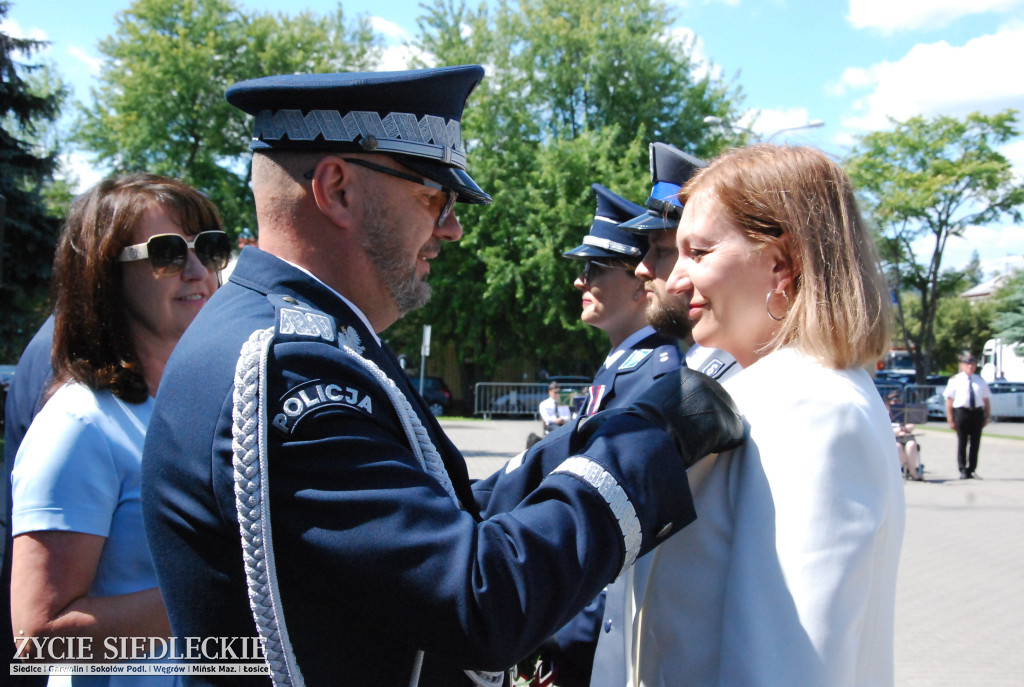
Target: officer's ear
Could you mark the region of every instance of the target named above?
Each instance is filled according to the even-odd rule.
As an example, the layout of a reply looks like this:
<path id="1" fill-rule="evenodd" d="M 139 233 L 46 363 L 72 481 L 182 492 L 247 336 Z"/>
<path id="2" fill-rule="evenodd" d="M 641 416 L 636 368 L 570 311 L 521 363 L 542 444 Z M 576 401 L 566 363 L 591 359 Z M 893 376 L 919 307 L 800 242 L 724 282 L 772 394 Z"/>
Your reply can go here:
<path id="1" fill-rule="evenodd" d="M 356 226 L 353 215 L 353 201 L 361 190 L 356 182 L 356 177 L 352 172 L 352 167 L 339 157 L 329 155 L 320 159 L 313 170 L 311 180 L 313 196 L 319 210 L 337 226 L 345 228 Z"/>

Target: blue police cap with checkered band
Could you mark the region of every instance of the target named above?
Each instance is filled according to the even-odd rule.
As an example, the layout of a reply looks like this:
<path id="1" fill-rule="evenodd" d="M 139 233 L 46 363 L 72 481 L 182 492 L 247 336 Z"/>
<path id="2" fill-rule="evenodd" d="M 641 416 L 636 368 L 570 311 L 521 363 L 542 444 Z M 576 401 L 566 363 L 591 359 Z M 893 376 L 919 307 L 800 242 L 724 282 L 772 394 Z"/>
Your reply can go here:
<path id="1" fill-rule="evenodd" d="M 595 182 L 591 187 L 597 198 L 597 207 L 591 229 L 581 245 L 563 254 L 565 257 L 577 259 L 611 258 L 626 259 L 639 261 L 647 251 L 647 237 L 622 230 L 619 225 L 639 212 L 643 212 L 644 208 L 617 195 L 601 184 Z"/>
<path id="2" fill-rule="evenodd" d="M 460 202 L 486 204 L 492 199 L 468 176 L 461 129 L 462 113 L 469 95 L 485 74 L 479 64 L 430 69 L 384 72 L 277 75 L 240 82 L 227 89 L 226 98 L 229 103 L 255 117 L 255 127 L 249 148 L 255 151 L 296 150 L 377 153 L 391 155 L 406 167 L 456 192 Z"/>
<path id="3" fill-rule="evenodd" d="M 650 144 L 650 160 L 651 176 L 653 187 L 646 204 L 647 210 L 621 225 L 623 229 L 636 233 L 645 233 L 658 230 L 675 229 L 678 225 L 682 212 L 682 205 L 677 196 L 681 189 L 697 170 L 706 166 L 706 162 L 686 153 L 667 143 L 655 142 Z"/>

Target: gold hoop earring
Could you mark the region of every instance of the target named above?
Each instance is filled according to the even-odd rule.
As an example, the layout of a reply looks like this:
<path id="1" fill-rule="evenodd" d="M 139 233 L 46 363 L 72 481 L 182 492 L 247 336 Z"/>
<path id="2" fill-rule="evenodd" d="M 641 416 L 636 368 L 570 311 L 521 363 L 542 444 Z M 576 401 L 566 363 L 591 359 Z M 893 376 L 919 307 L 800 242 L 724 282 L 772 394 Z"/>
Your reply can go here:
<path id="1" fill-rule="evenodd" d="M 786 319 L 789 313 L 791 305 L 789 297 L 784 290 L 772 290 L 768 292 L 766 299 L 766 309 L 769 316 L 773 321 L 780 322 Z M 772 312 L 770 308 L 770 301 L 773 294 L 780 294 L 785 300 L 786 305 L 785 312 L 781 317 L 776 317 Z"/>

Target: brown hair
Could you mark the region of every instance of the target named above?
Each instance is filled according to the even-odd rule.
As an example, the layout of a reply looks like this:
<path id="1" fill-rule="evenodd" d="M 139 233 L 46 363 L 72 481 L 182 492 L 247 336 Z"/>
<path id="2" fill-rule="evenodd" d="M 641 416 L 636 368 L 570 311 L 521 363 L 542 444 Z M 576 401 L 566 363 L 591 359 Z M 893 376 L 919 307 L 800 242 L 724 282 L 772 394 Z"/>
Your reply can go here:
<path id="1" fill-rule="evenodd" d="M 877 250 L 859 211 L 850 180 L 840 166 L 816 148 L 761 144 L 727 151 L 697 173 L 685 186 L 679 195 L 684 202 L 698 192 L 708 191 L 719 201 L 729 220 L 743 231 L 753 244 L 775 244 L 789 261 L 796 276 L 786 293 L 792 305 L 775 338 L 766 347 L 766 353 L 790 343 L 836 369 L 855 367 L 877 359 L 890 346 L 890 303 L 887 285 L 879 269 Z"/>
<path id="2" fill-rule="evenodd" d="M 74 200 L 56 247 L 52 296 L 55 313 L 55 326 L 52 358 L 55 386 L 72 379 L 96 390 L 109 388 L 114 395 L 128 402 L 142 403 L 149 393 L 130 335 L 122 289 L 122 273 L 119 256 L 123 248 L 131 244 L 137 224 L 148 209 L 155 204 L 173 212 L 183 231 L 190 236 L 206 230 L 224 230 L 221 219 L 214 204 L 198 191 L 178 180 L 151 174 L 133 174 L 103 180 Z"/>

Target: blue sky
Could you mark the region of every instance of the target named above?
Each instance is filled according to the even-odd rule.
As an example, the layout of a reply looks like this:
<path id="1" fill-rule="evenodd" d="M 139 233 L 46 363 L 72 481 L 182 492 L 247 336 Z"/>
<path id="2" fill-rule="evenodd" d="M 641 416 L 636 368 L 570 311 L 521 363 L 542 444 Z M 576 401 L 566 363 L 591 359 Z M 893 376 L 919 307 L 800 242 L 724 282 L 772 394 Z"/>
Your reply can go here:
<path id="1" fill-rule="evenodd" d="M 695 55 L 710 69 L 742 86 L 749 115 L 741 121 L 768 139 L 814 145 L 836 156 L 844 156 L 858 134 L 888 128 L 886 115 L 901 119 L 919 114 L 960 116 L 976 110 L 990 114 L 1012 106 L 1024 112 L 1024 0 L 668 0 L 678 19 L 670 29 L 675 36 L 694 41 Z M 86 99 L 100 60 L 97 43 L 114 30 L 113 14 L 130 6 L 127 0 L 14 0 L 3 31 L 50 41 L 52 45 L 42 56 L 56 63 L 60 73 L 75 86 L 75 98 Z M 342 3 L 347 15 L 366 14 L 391 43 L 386 66 L 401 69 L 408 50 L 401 44 L 415 35 L 419 0 L 347 0 Z M 988 268 L 997 268 L 1011 255 L 1019 263 L 1024 252 L 1024 226 L 970 227 L 964 240 L 951 240 L 943 265 L 962 266 L 977 249 Z M 293 13 L 306 9 L 323 13 L 337 6 L 336 0 L 239 0 L 244 8 Z M 86 185 L 102 174 L 81 154 L 70 161 Z M 1024 138 L 1004 150 L 1024 175 Z M 823 120 L 824 127 L 772 134 L 782 129 L 802 126 L 812 120 Z"/>

